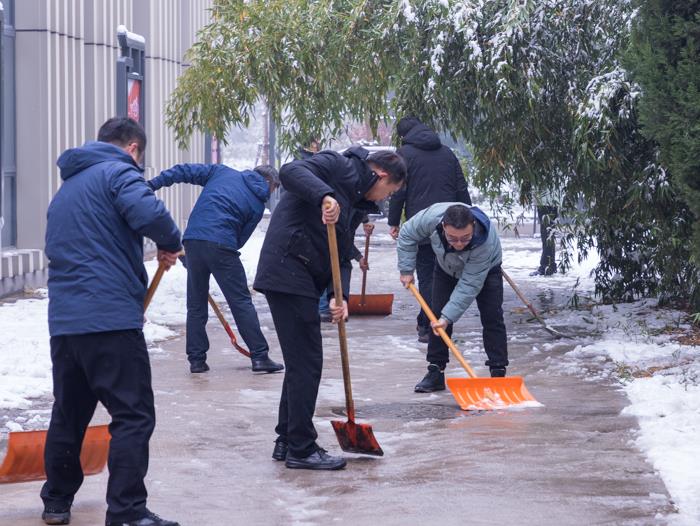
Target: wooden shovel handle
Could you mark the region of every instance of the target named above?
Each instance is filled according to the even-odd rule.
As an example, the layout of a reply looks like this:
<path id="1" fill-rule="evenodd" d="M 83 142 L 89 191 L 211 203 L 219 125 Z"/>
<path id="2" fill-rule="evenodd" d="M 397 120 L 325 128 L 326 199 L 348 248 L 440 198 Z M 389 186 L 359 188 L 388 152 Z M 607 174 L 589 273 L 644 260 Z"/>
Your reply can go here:
<path id="1" fill-rule="evenodd" d="M 144 311 L 147 309 L 151 301 L 160 282 L 165 271 L 165 265 L 161 261 L 148 289 L 144 301 Z"/>
<path id="2" fill-rule="evenodd" d="M 367 270 L 363 269 L 362 286 L 361 290 L 361 294 L 360 305 L 364 305 L 365 303 L 366 286 Z M 366 235 L 365 241 L 364 256 L 365 264 L 368 264 L 368 259 L 370 240 L 370 235 L 368 232 Z"/>
<path id="3" fill-rule="evenodd" d="M 238 344 L 237 339 L 230 325 L 225 318 L 218 305 L 211 295 L 209 293 L 208 298 L 209 304 L 230 338 L 231 343 L 237 351 L 245 356 L 250 358 L 251 356 L 250 352 Z"/>
<path id="4" fill-rule="evenodd" d="M 346 403 L 347 417 L 350 422 L 354 422 L 354 414 L 355 414 L 351 383 L 345 321 L 341 318 L 338 323 L 338 329 L 341 357 Z M 327 229 L 334 293 L 334 299 L 336 306 L 343 307 L 343 298 L 339 260 L 335 224 L 327 224 Z"/>
<path id="5" fill-rule="evenodd" d="M 512 288 L 516 294 L 527 307 L 537 320 L 546 325 L 544 321 L 541 316 L 531 303 L 524 295 L 516 284 L 512 279 L 505 271 L 506 270 L 501 269 L 502 274 L 504 278 L 509 284 Z"/>
<path id="6" fill-rule="evenodd" d="M 438 332 L 444 342 L 452 352 L 455 357 L 460 363 L 465 370 L 472 378 L 476 378 L 477 376 L 469 364 L 456 347 L 449 336 L 444 329 L 440 328 L 439 327 Z M 431 322 L 438 322 L 437 318 L 428 305 L 413 283 L 409 283 L 408 287 L 419 303 L 421 307 Z"/>

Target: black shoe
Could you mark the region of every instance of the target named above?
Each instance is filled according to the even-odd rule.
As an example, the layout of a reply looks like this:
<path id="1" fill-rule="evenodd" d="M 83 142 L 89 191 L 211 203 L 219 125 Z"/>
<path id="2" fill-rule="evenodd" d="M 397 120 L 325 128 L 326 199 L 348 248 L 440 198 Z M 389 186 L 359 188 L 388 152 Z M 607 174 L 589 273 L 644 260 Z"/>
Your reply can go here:
<path id="1" fill-rule="evenodd" d="M 206 362 L 202 361 L 203 362 L 194 362 L 190 364 L 190 372 L 193 373 L 203 373 L 209 371 L 210 369 Z"/>
<path id="2" fill-rule="evenodd" d="M 539 276 L 544 275 L 544 272 L 539 269 L 538 269 L 534 271 L 529 273 L 529 276 Z"/>
<path id="3" fill-rule="evenodd" d="M 445 390 L 445 383 L 444 370 L 441 370 L 437 364 L 430 364 L 428 367 L 428 372 L 422 380 L 415 387 L 413 391 L 423 393 L 428 393 L 436 391 Z"/>
<path id="4" fill-rule="evenodd" d="M 271 373 L 281 371 L 284 369 L 284 365 L 273 361 L 268 357 L 266 356 L 261 359 L 252 359 L 252 372 L 260 372 Z"/>
<path id="5" fill-rule="evenodd" d="M 48 525 L 66 525 L 70 523 L 71 514 L 70 509 L 64 510 L 59 510 L 51 508 L 45 508 L 42 514 L 42 520 Z"/>
<path id="6" fill-rule="evenodd" d="M 418 325 L 417 329 L 418 335 L 418 341 L 421 343 L 428 343 L 429 341 L 429 337 L 431 330 L 430 328 L 423 327 Z"/>
<path id="7" fill-rule="evenodd" d="M 140 519 L 126 522 L 118 521 L 106 521 L 104 526 L 180 526 L 178 522 L 163 519 L 146 509 L 146 516 Z"/>
<path id="8" fill-rule="evenodd" d="M 275 440 L 275 446 L 272 454 L 272 458 L 277 461 L 282 461 L 286 460 L 288 451 L 288 443 L 280 439 Z"/>
<path id="9" fill-rule="evenodd" d="M 327 454 L 326 450 L 320 448 L 310 455 L 304 458 L 300 458 L 294 457 L 291 453 L 287 453 L 285 464 L 287 468 L 294 469 L 327 470 L 337 470 L 346 467 L 346 460 L 341 457 L 337 457 Z"/>
<path id="10" fill-rule="evenodd" d="M 506 375 L 506 368 L 504 367 L 490 367 L 490 376 L 495 378 L 498 377 L 505 377 Z"/>

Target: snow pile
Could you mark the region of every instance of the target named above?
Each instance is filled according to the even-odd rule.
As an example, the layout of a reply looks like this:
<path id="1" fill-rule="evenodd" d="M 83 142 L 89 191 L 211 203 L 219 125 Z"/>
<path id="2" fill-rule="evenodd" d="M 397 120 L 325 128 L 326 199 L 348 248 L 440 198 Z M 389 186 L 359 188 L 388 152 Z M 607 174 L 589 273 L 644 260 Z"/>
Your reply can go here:
<path id="1" fill-rule="evenodd" d="M 6 304 L 0 304 L 0 376 L 0 409 L 20 408 L 25 409 L 31 405 L 30 398 L 41 396 L 51 391 L 52 385 L 47 314 L 48 306 L 48 299 L 28 299 Z"/>
<path id="2" fill-rule="evenodd" d="M 635 443 L 647 456 L 659 473 L 679 508 L 679 515 L 673 519 L 679 524 L 700 524 L 700 384 L 700 356 L 697 346 L 683 345 L 673 340 L 667 329 L 686 329 L 684 313 L 669 309 L 659 309 L 655 301 L 642 300 L 629 304 L 597 306 L 591 309 L 590 317 L 582 316 L 596 339 L 565 354 L 562 360 L 547 360 L 549 370 L 578 375 L 583 374 L 591 379 L 610 378 L 621 381 L 631 403 L 622 413 L 637 416 L 640 429 Z"/>

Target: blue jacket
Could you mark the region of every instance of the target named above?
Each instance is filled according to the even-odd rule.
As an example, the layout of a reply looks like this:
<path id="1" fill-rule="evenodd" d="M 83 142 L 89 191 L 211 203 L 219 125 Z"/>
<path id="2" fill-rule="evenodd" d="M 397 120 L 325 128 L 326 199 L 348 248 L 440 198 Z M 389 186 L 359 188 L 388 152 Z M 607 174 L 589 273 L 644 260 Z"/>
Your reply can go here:
<path id="1" fill-rule="evenodd" d="M 181 248 L 179 231 L 164 205 L 146 184 L 140 169 L 126 152 L 114 145 L 102 142 L 88 142 L 82 147 L 66 150 L 57 161 L 64 182 L 50 203 L 47 216 L 46 253 L 49 260 L 49 328 L 51 336 L 143 328 L 143 304 L 148 278 L 143 262 L 143 235 L 151 238 L 160 249 L 176 252 Z"/>
<path id="2" fill-rule="evenodd" d="M 164 171 L 158 176 L 147 182 L 153 190 L 176 183 L 187 183 L 200 185 L 204 188 L 191 213 L 183 240 L 201 240 L 215 242 L 238 251 L 249 238 L 262 217 L 270 193 L 268 184 L 261 175 L 254 171 L 248 170 L 240 172 L 224 165 L 216 164 L 181 164 Z"/>

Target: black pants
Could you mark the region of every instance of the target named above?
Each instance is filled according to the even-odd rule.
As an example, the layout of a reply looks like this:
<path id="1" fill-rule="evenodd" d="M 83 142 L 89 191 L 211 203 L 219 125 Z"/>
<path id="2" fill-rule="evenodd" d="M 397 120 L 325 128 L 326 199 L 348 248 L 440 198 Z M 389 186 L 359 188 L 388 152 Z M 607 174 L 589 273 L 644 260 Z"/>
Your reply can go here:
<path id="1" fill-rule="evenodd" d="M 538 219 L 540 223 L 540 229 L 542 245 L 542 251 L 538 270 L 541 274 L 550 275 L 556 273 L 556 268 L 555 247 L 556 243 L 554 238 L 550 237 L 551 227 L 558 215 L 558 210 L 556 206 L 537 206 Z"/>
<path id="2" fill-rule="evenodd" d="M 504 367 L 508 365 L 507 339 L 502 307 L 503 301 L 503 280 L 500 265 L 490 270 L 482 288 L 476 298 L 483 330 L 483 341 L 488 360 L 484 363 L 490 367 Z M 433 281 L 433 310 L 436 316 L 440 317 L 442 309 L 448 302 L 451 294 L 459 281 L 445 273 L 439 266 L 435 265 Z M 441 338 L 431 331 L 429 337 L 427 361 L 443 367 L 449 360 L 449 350 Z M 451 336 L 453 327 L 450 323 L 445 331 Z"/>
<path id="3" fill-rule="evenodd" d="M 107 519 L 117 521 L 133 521 L 145 516 L 147 492 L 144 483 L 149 461 L 149 441 L 155 425 L 155 416 L 150 364 L 143 331 L 134 329 L 89 334 L 52 337 L 50 341 L 53 370 L 53 390 L 55 399 L 45 449 L 45 463 L 47 479 L 40 493 L 45 506 L 61 510 L 69 507 L 84 478 L 79 457 L 84 434 L 98 402 L 102 403 L 112 418 L 109 428 L 111 437 L 108 461 L 109 477 L 107 489 Z"/>
<path id="4" fill-rule="evenodd" d="M 208 297 L 210 276 L 213 274 L 223 293 L 230 308 L 237 327 L 251 354 L 251 359 L 262 359 L 268 355 L 268 344 L 262 333 L 257 313 L 252 301 L 244 268 L 240 260 L 239 252 L 214 242 L 187 239 L 184 243 L 186 249 L 188 277 L 187 286 L 187 298 L 186 349 L 188 360 L 192 363 L 204 361 L 210 344 L 205 330 L 208 319 Z"/>
<path id="5" fill-rule="evenodd" d="M 433 273 L 435 265 L 435 255 L 430 244 L 422 244 L 418 248 L 416 263 L 416 269 L 419 291 L 429 306 L 431 306 L 432 296 L 432 291 Z M 417 317 L 417 323 L 418 327 L 423 329 L 424 332 L 430 332 L 430 322 L 423 310 L 419 308 L 419 313 Z"/>
<path id="6" fill-rule="evenodd" d="M 301 296 L 267 291 L 265 295 L 268 302 L 280 344 L 286 369 L 282 389 L 279 408 L 279 418 L 276 432 L 280 438 L 288 443 L 290 452 L 297 457 L 305 457 L 313 453 L 317 448 L 315 442 L 317 434 L 312 421 L 315 409 L 322 371 L 323 359 L 322 341 L 318 308 L 318 299 Z"/>

